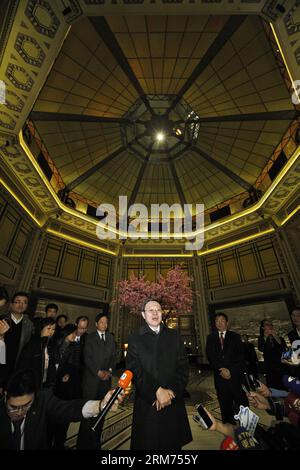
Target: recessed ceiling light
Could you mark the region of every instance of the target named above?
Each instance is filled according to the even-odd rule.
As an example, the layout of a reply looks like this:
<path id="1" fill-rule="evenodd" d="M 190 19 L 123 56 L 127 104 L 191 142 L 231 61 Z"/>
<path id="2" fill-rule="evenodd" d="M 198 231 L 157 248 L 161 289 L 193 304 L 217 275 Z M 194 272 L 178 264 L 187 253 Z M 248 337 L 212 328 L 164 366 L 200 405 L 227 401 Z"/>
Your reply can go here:
<path id="1" fill-rule="evenodd" d="M 164 141 L 165 137 L 165 134 L 162 132 L 157 132 L 155 136 L 155 138 L 157 142 L 161 142 Z"/>

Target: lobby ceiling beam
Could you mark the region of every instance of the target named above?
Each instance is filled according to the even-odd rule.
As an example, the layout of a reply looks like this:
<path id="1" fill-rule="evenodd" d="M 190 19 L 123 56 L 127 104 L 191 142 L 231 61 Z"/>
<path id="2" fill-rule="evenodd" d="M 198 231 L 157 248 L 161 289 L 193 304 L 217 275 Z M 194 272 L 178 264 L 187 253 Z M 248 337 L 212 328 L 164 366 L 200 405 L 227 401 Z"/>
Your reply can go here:
<path id="1" fill-rule="evenodd" d="M 204 117 L 200 117 L 196 119 L 186 120 L 179 120 L 174 122 L 175 125 L 183 123 L 187 125 L 192 124 L 204 123 L 219 122 L 233 122 L 256 121 L 284 120 L 294 120 L 300 116 L 300 110 L 285 110 L 281 111 L 276 111 L 256 113 L 245 114 L 231 115 L 222 116 Z"/>
<path id="2" fill-rule="evenodd" d="M 65 187 L 65 191 L 71 191 L 91 176 L 96 172 L 105 166 L 105 165 L 113 160 L 123 152 L 127 149 L 127 146 L 121 146 L 116 150 L 99 162 L 93 166 L 91 167 L 81 175 L 71 182 Z"/>
<path id="3" fill-rule="evenodd" d="M 98 17 L 89 17 L 90 21 L 101 38 L 116 60 L 119 65 L 130 81 L 132 85 L 145 105 L 147 110 L 153 115 L 154 113 L 152 108 L 141 86 L 132 69 L 115 36 L 106 20 L 102 15 Z"/>
<path id="4" fill-rule="evenodd" d="M 153 144 L 151 144 L 148 152 L 141 167 L 138 175 L 136 181 L 135 185 L 132 192 L 128 203 L 128 207 L 130 207 L 135 201 L 144 175 L 147 167 L 152 150 Z"/>
<path id="5" fill-rule="evenodd" d="M 145 155 L 144 155 L 135 148 L 134 145 L 137 143 L 133 142 L 129 142 L 131 143 L 128 143 L 127 148 L 135 154 L 138 158 L 140 160 L 143 162 L 145 161 L 146 157 Z"/>
<path id="6" fill-rule="evenodd" d="M 230 17 L 224 26 L 206 52 L 185 83 L 179 91 L 171 106 L 166 112 L 167 115 L 172 111 L 183 97 L 184 95 L 199 77 L 201 74 L 221 50 L 227 42 L 237 30 L 246 19 L 246 15 L 235 15 Z"/>
<path id="7" fill-rule="evenodd" d="M 40 121 L 71 122 L 84 122 L 107 123 L 114 123 L 126 125 L 132 125 L 135 123 L 129 119 L 110 117 L 105 117 L 88 115 L 78 114 L 74 114 L 51 112 L 46 112 L 32 111 L 29 116 L 32 121 Z"/>
<path id="8" fill-rule="evenodd" d="M 174 162 L 170 157 L 168 157 L 168 161 L 171 171 L 175 184 L 176 190 L 178 194 L 182 208 L 183 209 L 185 204 L 187 204 L 187 202 L 179 179 L 177 173 Z"/>
<path id="9" fill-rule="evenodd" d="M 120 147 L 102 160 L 91 167 L 85 172 L 70 183 L 64 188 L 64 192 L 68 192 L 72 190 L 88 178 L 95 172 L 102 168 L 108 163 L 110 162 L 117 157 L 123 152 L 129 149 L 131 144 L 135 142 L 136 140 L 137 139 L 145 135 L 145 133 L 141 133 L 143 134 L 138 135 L 133 141 L 127 144 Z"/>
<path id="10" fill-rule="evenodd" d="M 241 187 L 249 192 L 253 189 L 252 185 L 250 184 L 232 171 L 227 167 L 213 158 L 205 152 L 197 147 L 184 143 L 188 149 L 188 146 L 192 152 L 196 153 L 213 166 L 218 169 L 225 174 L 231 179 L 237 183 Z"/>

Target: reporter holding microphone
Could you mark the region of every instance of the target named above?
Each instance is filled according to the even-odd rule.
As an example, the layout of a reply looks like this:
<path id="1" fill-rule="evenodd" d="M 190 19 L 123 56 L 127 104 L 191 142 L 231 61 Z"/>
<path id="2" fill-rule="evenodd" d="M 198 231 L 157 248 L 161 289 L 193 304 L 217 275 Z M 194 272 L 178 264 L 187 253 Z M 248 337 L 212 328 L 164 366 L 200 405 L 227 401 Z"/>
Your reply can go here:
<path id="1" fill-rule="evenodd" d="M 180 450 L 182 446 L 191 441 L 192 437 L 184 402 L 183 395 L 188 379 L 188 360 L 183 343 L 178 331 L 166 327 L 162 322 L 162 309 L 160 303 L 152 299 L 147 299 L 142 306 L 142 313 L 145 323 L 140 329 L 129 337 L 126 361 L 126 367 L 133 372 L 133 383 L 136 389 L 133 416 L 131 443 L 131 450 Z"/>
<path id="2" fill-rule="evenodd" d="M 123 397 L 120 393 L 116 401 L 111 398 L 116 395 L 114 390 L 109 390 L 101 400 L 90 400 L 78 399 L 66 401 L 62 400 L 55 396 L 50 388 L 40 389 L 37 385 L 35 378 L 35 372 L 31 369 L 20 369 L 13 374 L 6 386 L 5 393 L 0 403 L 0 450 L 49 450 L 49 440 L 47 435 L 47 431 L 50 419 L 52 418 L 59 424 L 64 425 L 65 423 L 76 422 L 82 419 L 88 420 L 98 416 L 100 410 L 103 410 L 111 401 L 110 410 L 116 411 L 118 404 L 121 403 Z"/>

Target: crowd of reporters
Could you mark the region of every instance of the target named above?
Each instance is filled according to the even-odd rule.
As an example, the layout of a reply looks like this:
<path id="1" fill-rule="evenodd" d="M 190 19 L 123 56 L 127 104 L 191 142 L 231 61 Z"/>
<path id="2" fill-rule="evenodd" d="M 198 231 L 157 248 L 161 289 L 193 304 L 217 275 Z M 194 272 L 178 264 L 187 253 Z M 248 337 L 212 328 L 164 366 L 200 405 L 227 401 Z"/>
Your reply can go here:
<path id="1" fill-rule="evenodd" d="M 23 404 L 23 397 L 35 397 L 30 401 L 31 415 L 34 404 L 42 403 L 45 394 L 55 398 L 47 399 L 47 403 L 54 403 L 54 406 L 47 405 L 47 412 L 44 418 L 43 407 L 39 410 L 41 421 L 45 420 L 45 427 L 38 436 L 31 428 L 31 448 L 43 448 L 64 450 L 67 433 L 70 421 L 88 421 L 88 427 L 80 426 L 80 441 L 83 449 L 87 446 L 96 450 L 100 448 L 100 438 L 101 426 L 98 433 L 91 433 L 91 419 L 96 417 L 95 406 L 101 406 L 101 399 L 109 398 L 111 383 L 111 373 L 115 363 L 115 355 L 114 342 L 111 335 L 105 331 L 107 327 L 107 313 L 101 313 L 96 316 L 96 334 L 100 336 L 99 325 L 104 325 L 102 335 L 106 337 L 107 346 L 101 344 L 93 373 L 98 386 L 92 390 L 84 385 L 87 363 L 85 356 L 87 339 L 92 340 L 94 334 L 87 334 L 89 319 L 84 315 L 78 316 L 75 323 L 67 323 L 68 319 L 66 315 L 58 315 L 58 306 L 52 302 L 45 307 L 45 317 L 34 317 L 32 321 L 27 314 L 29 295 L 24 292 L 18 292 L 13 295 L 10 302 L 5 288 L 0 287 L 0 307 L 7 310 L 0 318 L 0 410 L 5 420 L 8 415 L 11 419 L 8 426 L 4 419 L 0 422 L 1 450 L 6 439 L 8 448 L 15 448 L 12 437 L 14 436 L 17 422 L 25 419 L 24 410 L 29 412 Z M 17 448 L 23 449 L 29 441 L 19 440 Z M 91 401 L 85 409 L 85 413 L 81 414 L 84 404 Z M 64 411 L 57 415 L 56 409 Z M 47 436 L 46 443 L 42 433 Z"/>
<path id="2" fill-rule="evenodd" d="M 6 290 L 0 287 L 0 307 L 9 305 L 8 313 L 0 316 L 0 392 L 3 402 L 8 399 L 7 391 L 15 396 L 25 390 L 35 393 L 42 390 L 54 396 L 48 403 L 54 403 L 46 423 L 46 441 L 45 448 L 64 449 L 71 414 L 77 419 L 87 400 L 95 400 L 104 396 L 110 388 L 112 367 L 95 372 L 97 376 L 105 385 L 99 397 L 83 393 L 84 375 L 88 373 L 83 351 L 92 348 L 92 336 L 87 334 L 89 319 L 83 315 L 76 319 L 75 324 L 69 323 L 66 315 L 57 315 L 58 307 L 55 303 L 46 305 L 45 317 L 35 317 L 32 321 L 26 314 L 29 297 L 25 292 L 18 292 L 9 300 Z M 286 449 L 300 449 L 300 366 L 291 360 L 292 355 L 299 357 L 300 331 L 300 307 L 295 307 L 292 313 L 294 328 L 288 335 L 291 345 L 289 350 L 284 339 L 277 334 L 270 320 L 262 320 L 258 346 L 264 357 L 264 375 L 260 374 L 257 357 L 252 343 L 248 341 L 247 334 L 242 337 L 243 345 L 239 352 L 241 356 L 237 358 L 247 376 L 257 380 L 249 384 L 249 380 L 245 382 L 247 402 L 252 409 L 264 410 L 276 420 L 274 425 L 268 428 L 258 423 L 253 435 L 233 420 L 229 422 L 221 422 L 215 419 L 213 415 L 207 411 L 212 423 L 209 429 L 223 433 L 225 437 L 222 448 L 235 449 Z M 57 426 L 54 409 L 61 407 L 66 417 Z M 73 407 L 65 408 L 54 400 L 69 401 Z M 34 384 L 24 372 L 30 369 L 34 372 Z M 221 371 L 222 380 L 227 378 L 228 369 L 223 367 Z M 102 323 L 102 314 L 96 317 L 96 327 Z M 233 339 L 240 349 L 242 342 L 236 335 Z M 85 348 L 87 336 L 90 336 L 89 348 Z M 82 441 L 91 442 L 91 434 Z M 218 313 L 219 318 L 226 326 L 226 322 Z M 85 430 L 85 422 L 81 422 L 81 428 Z M 225 331 L 228 341 L 232 337 Z M 92 416 L 88 411 L 83 416 Z M 107 340 L 113 341 L 107 334 Z M 0 423 L 0 436 L 2 428 Z"/>
<path id="3" fill-rule="evenodd" d="M 279 336 L 270 319 L 261 320 L 258 342 L 258 349 L 263 355 L 264 363 L 263 373 L 259 374 L 258 362 L 254 347 L 245 349 L 244 360 L 239 362 L 243 365 L 243 379 L 240 385 L 244 390 L 248 403 L 247 414 L 253 417 L 251 410 L 263 410 L 274 418 L 269 427 L 258 422 L 251 431 L 245 427 L 238 420 L 229 422 L 216 420 L 210 412 L 206 410 L 208 416 L 212 423 L 207 429 L 217 431 L 226 436 L 220 449 L 233 450 L 300 450 L 300 307 L 296 306 L 293 310 L 291 316 L 294 327 L 288 334 L 289 348 L 283 337 Z M 233 407 L 237 416 L 240 403 L 234 403 Z M 243 338 L 244 343 L 247 342 L 247 338 Z"/>

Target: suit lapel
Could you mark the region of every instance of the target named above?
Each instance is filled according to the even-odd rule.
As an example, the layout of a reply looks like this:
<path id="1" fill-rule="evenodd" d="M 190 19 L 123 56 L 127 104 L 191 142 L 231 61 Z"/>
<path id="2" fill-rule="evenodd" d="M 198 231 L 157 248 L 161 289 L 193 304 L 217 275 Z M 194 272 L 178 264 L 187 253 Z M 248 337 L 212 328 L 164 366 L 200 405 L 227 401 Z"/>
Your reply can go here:
<path id="1" fill-rule="evenodd" d="M 230 342 L 230 332 L 227 330 L 225 335 L 223 348 L 223 352 L 225 352 L 228 348 L 228 346 Z"/>
<path id="2" fill-rule="evenodd" d="M 222 352 L 221 343 L 219 335 L 219 334 L 218 330 L 216 333 L 216 337 L 215 338 L 217 350 L 220 352 Z"/>

